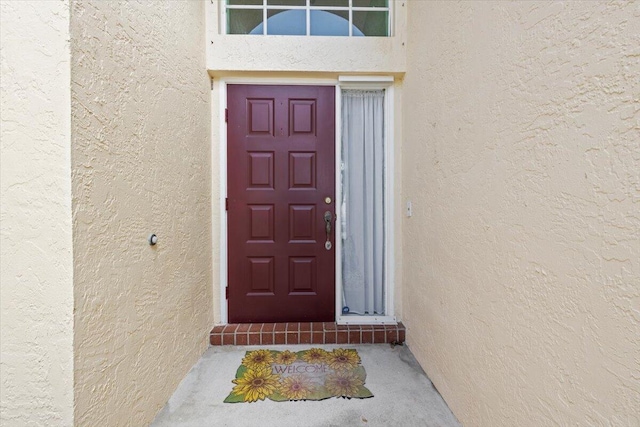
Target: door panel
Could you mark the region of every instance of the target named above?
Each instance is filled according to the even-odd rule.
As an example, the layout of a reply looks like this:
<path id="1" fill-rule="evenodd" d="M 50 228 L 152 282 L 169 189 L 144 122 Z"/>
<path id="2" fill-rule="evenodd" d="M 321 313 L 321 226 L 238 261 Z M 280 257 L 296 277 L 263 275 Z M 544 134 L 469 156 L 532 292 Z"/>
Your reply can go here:
<path id="1" fill-rule="evenodd" d="M 229 322 L 333 321 L 335 312 L 335 206 L 335 87 L 228 85 L 228 190 Z M 324 216 L 327 211 L 331 212 L 330 250 L 324 248 L 327 237 Z M 325 204 L 325 197 L 331 197 L 331 204 Z"/>

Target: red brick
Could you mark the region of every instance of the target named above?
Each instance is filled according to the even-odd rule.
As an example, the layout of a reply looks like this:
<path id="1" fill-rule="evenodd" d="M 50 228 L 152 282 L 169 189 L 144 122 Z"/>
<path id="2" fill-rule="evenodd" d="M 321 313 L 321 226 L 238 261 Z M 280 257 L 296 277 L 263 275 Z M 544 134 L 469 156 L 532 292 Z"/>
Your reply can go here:
<path id="1" fill-rule="evenodd" d="M 235 345 L 247 345 L 248 343 L 248 338 L 247 333 L 236 333 L 235 340 Z"/>
<path id="2" fill-rule="evenodd" d="M 406 330 L 402 322 L 395 325 L 338 325 L 334 322 L 315 322 L 311 323 L 305 322 L 300 323 L 290 322 L 291 323 L 241 324 L 215 325 L 210 333 L 210 345 L 258 345 L 287 344 L 352 344 L 385 343 L 396 342 L 403 343 L 406 338 Z"/>
<path id="3" fill-rule="evenodd" d="M 261 331 L 263 324 L 261 323 L 254 323 L 256 324 L 251 324 L 249 331 L 251 333 L 258 333 Z"/>
<path id="4" fill-rule="evenodd" d="M 223 332 L 223 333 L 227 334 L 228 333 L 233 333 L 235 332 L 237 327 L 238 327 L 238 324 L 227 324 L 225 328 Z"/>
<path id="5" fill-rule="evenodd" d="M 262 333 L 272 333 L 275 327 L 275 323 L 265 323 L 262 328 Z"/>
<path id="6" fill-rule="evenodd" d="M 251 326 L 251 324 L 240 324 L 237 326 L 236 333 L 243 332 L 247 332 Z"/>
<path id="7" fill-rule="evenodd" d="M 312 334 L 312 343 L 315 344 L 324 344 L 324 333 L 319 332 L 315 332 L 313 333 Z"/>
<path id="8" fill-rule="evenodd" d="M 310 344 L 311 342 L 311 332 L 300 332 L 300 336 L 299 341 L 300 344 Z"/>
<path id="9" fill-rule="evenodd" d="M 235 334 L 233 333 L 224 333 L 222 337 L 222 345 L 234 345 L 235 343 Z"/>
<path id="10" fill-rule="evenodd" d="M 311 323 L 300 323 L 299 325 L 299 329 L 301 332 L 304 331 L 311 331 Z"/>
<path id="11" fill-rule="evenodd" d="M 274 336 L 273 332 L 269 332 L 265 333 L 264 332 L 261 334 L 262 340 L 261 344 L 264 345 L 272 345 L 274 342 Z"/>
<path id="12" fill-rule="evenodd" d="M 287 335 L 287 340 L 286 344 L 298 344 L 299 342 L 299 333 L 297 332 L 289 332 L 285 335 Z"/>
<path id="13" fill-rule="evenodd" d="M 286 334 L 281 332 L 280 333 L 276 332 L 274 335 L 274 344 L 286 344 Z"/>
<path id="14" fill-rule="evenodd" d="M 261 338 L 259 333 L 249 333 L 248 336 L 248 345 L 260 345 L 261 343 Z"/>
<path id="15" fill-rule="evenodd" d="M 325 344 L 335 344 L 336 342 L 336 331 L 326 331 L 324 334 L 324 340 Z"/>
<path id="16" fill-rule="evenodd" d="M 386 342 L 388 343 L 397 342 L 398 340 L 398 332 L 396 327 L 394 327 L 386 330 Z"/>
<path id="17" fill-rule="evenodd" d="M 210 339 L 210 344 L 216 346 L 218 346 L 222 344 L 222 335 L 219 333 L 214 333 L 216 334 L 211 334 Z"/>
<path id="18" fill-rule="evenodd" d="M 324 331 L 332 331 L 337 329 L 336 326 L 335 322 L 324 322 Z"/>

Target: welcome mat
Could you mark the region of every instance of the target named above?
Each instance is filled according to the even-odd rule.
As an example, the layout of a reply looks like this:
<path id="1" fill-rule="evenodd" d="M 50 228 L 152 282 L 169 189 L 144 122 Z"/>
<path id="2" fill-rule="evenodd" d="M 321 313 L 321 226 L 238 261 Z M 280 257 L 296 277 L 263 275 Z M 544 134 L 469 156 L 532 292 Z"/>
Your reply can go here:
<path id="1" fill-rule="evenodd" d="M 233 390 L 223 402 L 227 403 L 250 402 L 267 399 L 278 402 L 296 400 L 322 400 L 332 397 L 357 398 L 368 398 L 374 396 L 365 386 L 366 373 L 356 349 L 337 349 L 330 351 L 317 348 L 297 352 L 268 350 L 264 349 L 251 351 L 247 351 L 236 373 Z"/>

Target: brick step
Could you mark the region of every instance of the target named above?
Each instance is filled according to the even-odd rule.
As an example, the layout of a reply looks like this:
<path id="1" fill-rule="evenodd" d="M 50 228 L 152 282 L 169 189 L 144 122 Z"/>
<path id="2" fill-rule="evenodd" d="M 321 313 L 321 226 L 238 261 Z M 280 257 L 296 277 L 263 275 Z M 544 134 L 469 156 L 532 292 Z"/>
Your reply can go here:
<path id="1" fill-rule="evenodd" d="M 296 322 L 292 323 L 264 323 L 242 324 L 231 324 L 215 326 L 210 335 L 210 344 L 214 346 L 225 345 L 266 345 L 299 344 L 367 344 L 392 343 L 399 344 L 404 342 L 406 330 L 402 322 L 391 325 L 338 325 L 334 322 L 323 322 L 301 323 Z"/>

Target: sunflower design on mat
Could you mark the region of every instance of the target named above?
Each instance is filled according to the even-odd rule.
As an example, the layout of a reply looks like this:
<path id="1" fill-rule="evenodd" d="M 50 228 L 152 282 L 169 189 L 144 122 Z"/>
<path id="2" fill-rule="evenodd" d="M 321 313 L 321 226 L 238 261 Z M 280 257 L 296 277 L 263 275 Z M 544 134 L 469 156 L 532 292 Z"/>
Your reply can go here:
<path id="1" fill-rule="evenodd" d="M 247 369 L 243 376 L 232 380 L 235 385 L 231 394 L 242 396 L 245 402 L 254 402 L 258 400 L 263 400 L 274 393 L 277 389 L 279 385 L 279 376 L 272 373 L 270 366 L 265 366 L 252 369 Z"/>
<path id="2" fill-rule="evenodd" d="M 266 367 L 270 366 L 273 361 L 273 354 L 268 350 L 254 350 L 256 351 L 247 352 L 246 356 L 242 359 L 242 365 L 246 366 L 249 369 L 255 369 L 261 367 Z"/>
<path id="3" fill-rule="evenodd" d="M 374 397 L 371 391 L 365 386 L 366 372 L 356 349 L 344 349 L 340 348 L 330 351 L 314 348 L 295 352 L 288 350 L 251 350 L 246 352 L 232 382 L 234 386 L 224 403 L 242 403 L 269 400 L 273 402 L 284 402 L 306 400 L 322 400 L 334 397 L 355 398 L 362 399 Z"/>
<path id="4" fill-rule="evenodd" d="M 360 363 L 360 358 L 356 350 L 340 349 L 336 349 L 329 353 L 326 358 L 326 362 L 330 368 L 337 371 L 344 370 L 350 370 L 356 368 Z"/>
<path id="5" fill-rule="evenodd" d="M 349 371 L 336 371 L 336 372 L 328 375 L 325 384 L 326 388 L 335 396 L 351 397 L 356 395 L 364 384 L 363 380 L 354 373 Z"/>
<path id="6" fill-rule="evenodd" d="M 315 386 L 307 376 L 301 375 L 293 375 L 285 378 L 281 381 L 279 390 L 282 395 L 288 399 L 293 400 L 299 400 L 307 398 L 310 394 L 314 392 Z"/>
<path id="7" fill-rule="evenodd" d="M 285 365 L 289 365 L 294 362 L 297 358 L 297 354 L 287 350 L 281 352 L 277 355 L 275 359 L 275 363 Z"/>
<path id="8" fill-rule="evenodd" d="M 310 364 L 320 364 L 325 363 L 328 353 L 328 352 L 322 349 L 318 348 L 313 348 L 303 353 L 302 359 L 306 362 Z"/>

